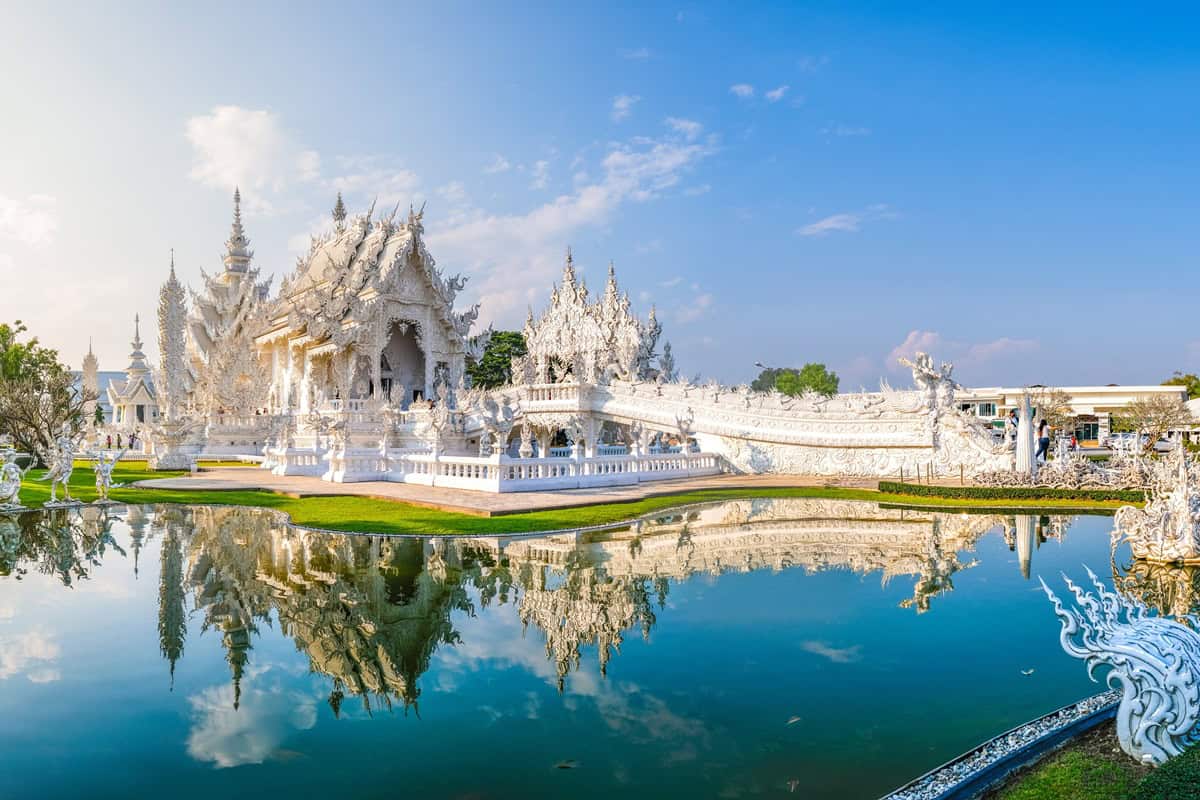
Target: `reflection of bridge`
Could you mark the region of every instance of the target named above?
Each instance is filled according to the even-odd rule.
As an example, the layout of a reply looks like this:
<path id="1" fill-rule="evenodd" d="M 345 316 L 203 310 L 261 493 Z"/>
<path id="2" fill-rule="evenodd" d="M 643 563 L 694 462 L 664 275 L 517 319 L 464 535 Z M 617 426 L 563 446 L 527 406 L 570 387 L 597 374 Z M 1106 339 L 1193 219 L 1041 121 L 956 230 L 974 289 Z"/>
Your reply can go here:
<path id="1" fill-rule="evenodd" d="M 581 663 L 583 649 L 595 645 L 602 671 L 630 628 L 649 636 L 670 590 L 670 581 L 734 571 L 802 569 L 811 572 L 838 570 L 880 574 L 883 583 L 905 575 L 914 578 L 913 593 L 901 606 L 927 612 L 934 596 L 953 589 L 953 574 L 975 563 L 959 559 L 987 531 L 1000 525 L 1019 538 L 1026 523 L 1012 518 L 888 510 L 866 502 L 807 499 L 754 499 L 689 508 L 610 533 L 527 538 L 409 539 L 302 532 L 281 524 L 272 513 L 246 508 L 160 506 L 146 524 L 135 520 L 134 542 L 160 535 L 159 647 L 172 669 L 184 653 L 189 605 L 202 616 L 202 630 L 219 634 L 231 671 L 236 705 L 260 626 L 274 615 L 285 633 L 307 654 L 312 669 L 331 678 L 330 704 L 337 710 L 347 694 L 410 706 L 419 698 L 418 680 L 438 647 L 461 641 L 453 621 L 456 612 L 473 613 L 476 606 L 513 604 L 522 622 L 541 630 L 560 681 Z M 0 565 L 10 573 L 25 563 L 59 564 L 64 536 L 0 527 L 0 554 L 11 554 Z M 105 534 L 81 528 L 67 535 L 77 559 L 97 565 Z M 1053 518 L 1045 529 L 1059 536 L 1066 521 Z M 139 508 L 129 512 L 145 521 Z M 1027 525 L 1032 537 L 1038 523 Z"/>

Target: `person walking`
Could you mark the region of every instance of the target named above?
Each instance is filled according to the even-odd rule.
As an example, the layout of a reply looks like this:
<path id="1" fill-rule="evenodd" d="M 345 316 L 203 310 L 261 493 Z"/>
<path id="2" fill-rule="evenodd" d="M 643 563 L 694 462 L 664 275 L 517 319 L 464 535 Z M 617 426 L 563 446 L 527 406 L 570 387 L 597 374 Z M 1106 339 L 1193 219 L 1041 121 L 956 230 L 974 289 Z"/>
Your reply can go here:
<path id="1" fill-rule="evenodd" d="M 1039 422 L 1038 429 L 1038 446 L 1035 455 L 1035 460 L 1040 460 L 1041 463 L 1046 463 L 1048 456 L 1048 451 L 1050 444 L 1050 427 L 1044 418 Z"/>
<path id="2" fill-rule="evenodd" d="M 111 450 L 112 448 L 112 435 L 108 434 L 106 437 L 106 449 Z"/>
<path id="3" fill-rule="evenodd" d="M 1014 407 L 1010 412 L 1007 422 L 1007 434 L 1009 442 L 1015 445 L 1017 438 L 1019 426 L 1018 412 Z"/>

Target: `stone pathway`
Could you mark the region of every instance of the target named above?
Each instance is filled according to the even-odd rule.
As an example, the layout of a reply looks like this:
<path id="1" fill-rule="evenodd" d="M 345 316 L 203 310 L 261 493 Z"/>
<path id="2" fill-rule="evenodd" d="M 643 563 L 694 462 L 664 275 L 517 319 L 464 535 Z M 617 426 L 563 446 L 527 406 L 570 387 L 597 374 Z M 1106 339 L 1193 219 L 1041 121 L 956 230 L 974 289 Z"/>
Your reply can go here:
<path id="1" fill-rule="evenodd" d="M 836 479 L 814 476 L 750 475 L 724 475 L 650 482 L 633 486 L 564 490 L 551 492 L 494 493 L 376 481 L 337 484 L 306 476 L 276 476 L 265 470 L 247 467 L 218 467 L 203 470 L 194 475 L 140 481 L 131 485 L 141 488 L 189 491 L 218 491 L 260 489 L 295 497 L 347 495 L 370 497 L 479 516 L 491 516 L 630 501 L 703 489 L 836 486 L 846 488 L 876 489 L 877 479 Z"/>

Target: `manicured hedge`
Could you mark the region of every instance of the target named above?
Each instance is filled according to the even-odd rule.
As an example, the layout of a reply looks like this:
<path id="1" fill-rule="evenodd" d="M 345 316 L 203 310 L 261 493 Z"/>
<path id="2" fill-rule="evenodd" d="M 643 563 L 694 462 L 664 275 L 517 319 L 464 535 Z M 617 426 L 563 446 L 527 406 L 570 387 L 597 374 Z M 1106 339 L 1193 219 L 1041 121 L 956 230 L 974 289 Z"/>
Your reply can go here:
<path id="1" fill-rule="evenodd" d="M 1133 490 L 1063 489 L 1044 487 L 996 487 L 928 485 L 891 481 L 880 481 L 878 488 L 881 493 L 948 499 L 997 500 L 1075 500 L 1114 501 L 1137 503 L 1144 501 L 1143 491 Z"/>
<path id="2" fill-rule="evenodd" d="M 1192 748 L 1183 754 L 1170 760 L 1143 779 L 1132 794 L 1132 800 L 1184 800 L 1200 798 L 1200 749 Z"/>

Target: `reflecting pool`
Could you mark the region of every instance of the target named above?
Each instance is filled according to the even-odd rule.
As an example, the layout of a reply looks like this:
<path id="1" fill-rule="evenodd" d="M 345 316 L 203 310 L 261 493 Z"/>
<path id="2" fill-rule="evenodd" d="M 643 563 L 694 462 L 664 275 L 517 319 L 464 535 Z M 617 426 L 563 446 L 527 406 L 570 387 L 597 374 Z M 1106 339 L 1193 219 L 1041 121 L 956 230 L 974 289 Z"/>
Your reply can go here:
<path id="1" fill-rule="evenodd" d="M 743 797 L 792 793 L 808 798 L 872 798 L 1015 724 L 1100 690 L 1057 645 L 1059 627 L 1036 576 L 1083 575 L 1082 564 L 1169 611 L 1187 609 L 1196 593 L 1196 575 L 1131 568 L 1127 552 L 1110 552 L 1111 517 L 941 515 L 845 500 L 742 500 L 687 509 L 624 530 L 534 538 L 408 539 L 314 533 L 289 529 L 270 513 L 226 507 L 113 507 L 0 518 L 0 798 L 119 797 L 160 790 L 174 798 L 268 796 L 509 798 L 514 797 Z"/>

